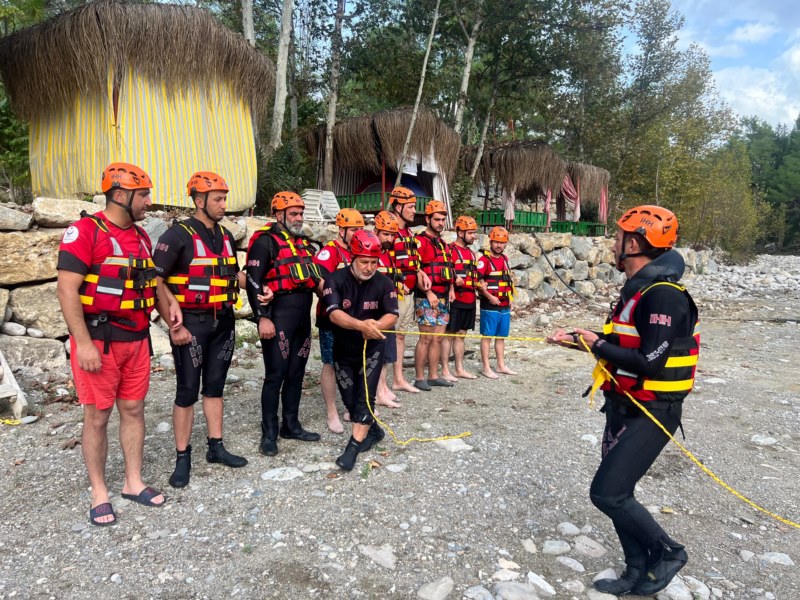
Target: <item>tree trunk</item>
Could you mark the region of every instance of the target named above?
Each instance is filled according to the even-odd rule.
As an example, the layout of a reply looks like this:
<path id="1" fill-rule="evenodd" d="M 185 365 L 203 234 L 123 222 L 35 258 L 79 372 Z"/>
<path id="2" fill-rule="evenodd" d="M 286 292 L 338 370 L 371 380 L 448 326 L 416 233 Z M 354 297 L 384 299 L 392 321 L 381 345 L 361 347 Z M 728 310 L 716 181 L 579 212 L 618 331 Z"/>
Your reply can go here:
<path id="1" fill-rule="evenodd" d="M 298 126 L 298 110 L 296 80 L 296 54 L 294 28 L 292 28 L 292 34 L 290 39 L 289 56 L 289 79 L 288 84 L 290 119 L 291 143 L 296 151 L 298 143 L 296 133 Z"/>
<path id="2" fill-rule="evenodd" d="M 287 93 L 287 76 L 288 54 L 291 36 L 292 25 L 292 17 L 294 0 L 283 0 L 283 4 L 276 70 L 275 96 L 270 139 L 267 151 L 268 159 L 281 145 L 282 131 Z"/>
<path id="3" fill-rule="evenodd" d="M 242 11 L 243 33 L 246 40 L 254 47 L 256 46 L 255 39 L 254 23 L 253 12 L 253 0 L 242 0 Z"/>
<path id="4" fill-rule="evenodd" d="M 336 120 L 336 112 L 338 97 L 338 88 L 342 39 L 342 24 L 345 8 L 345 0 L 337 0 L 337 8 L 335 16 L 335 24 L 332 42 L 332 50 L 329 97 L 325 141 L 325 151 L 322 190 L 333 191 L 333 131 Z"/>
<path id="5" fill-rule="evenodd" d="M 467 98 L 467 94 L 471 71 L 475 46 L 483 21 L 480 17 L 473 25 L 471 32 L 468 38 L 465 56 L 465 60 L 455 118 L 455 131 L 460 134 L 463 126 L 463 119 Z"/>
<path id="6" fill-rule="evenodd" d="M 400 163 L 397 167 L 397 175 L 395 183 L 395 187 L 400 185 L 404 165 L 417 117 L 426 75 L 427 65 L 439 16 L 440 0 L 437 0 L 432 23 L 425 54 L 416 98 L 412 114 L 411 121 L 404 144 L 402 154 L 400 158 Z"/>
<path id="7" fill-rule="evenodd" d="M 473 182 L 481 162 L 486 138 L 489 125 L 496 100 L 496 89 L 493 93 L 482 128 L 481 135 L 477 150 L 476 157 L 471 169 L 470 178 Z M 488 182 L 487 183 L 487 194 L 488 192 Z"/>

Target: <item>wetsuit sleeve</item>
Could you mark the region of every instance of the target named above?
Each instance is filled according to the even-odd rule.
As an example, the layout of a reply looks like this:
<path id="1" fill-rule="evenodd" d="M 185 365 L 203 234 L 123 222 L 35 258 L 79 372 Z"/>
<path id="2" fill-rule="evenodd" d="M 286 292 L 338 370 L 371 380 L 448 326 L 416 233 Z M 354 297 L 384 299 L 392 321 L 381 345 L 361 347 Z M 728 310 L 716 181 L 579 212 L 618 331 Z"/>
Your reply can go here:
<path id="1" fill-rule="evenodd" d="M 247 254 L 246 276 L 246 288 L 248 300 L 256 322 L 260 317 L 271 318 L 272 313 L 271 304 L 261 306 L 256 296 L 262 293 L 262 283 L 272 264 L 277 253 L 277 249 L 273 238 L 269 235 L 263 234 L 253 244 Z"/>
<path id="2" fill-rule="evenodd" d="M 171 227 L 160 236 L 153 252 L 153 263 L 154 261 L 157 276 L 164 278 L 175 272 L 182 254 L 184 246 L 181 236 Z"/>
<path id="3" fill-rule="evenodd" d="M 399 316 L 399 308 L 397 294 L 395 287 L 389 278 L 382 274 L 375 274 L 381 276 L 381 279 L 383 286 L 381 297 L 381 315 L 390 314 Z"/>
<path id="4" fill-rule="evenodd" d="M 624 348 L 604 341 L 595 343 L 592 351 L 596 356 L 607 360 L 616 366 L 643 376 L 653 376 L 664 367 L 675 339 L 691 335 L 688 324 L 689 308 L 684 293 L 672 287 L 658 286 L 645 294 L 638 303 L 634 317 L 635 326 L 640 336 L 641 344 L 639 348 Z"/>
<path id="5" fill-rule="evenodd" d="M 341 291 L 333 278 L 329 275 L 324 278 L 323 298 L 325 309 L 325 314 L 329 315 L 336 310 L 342 309 L 342 296 Z"/>

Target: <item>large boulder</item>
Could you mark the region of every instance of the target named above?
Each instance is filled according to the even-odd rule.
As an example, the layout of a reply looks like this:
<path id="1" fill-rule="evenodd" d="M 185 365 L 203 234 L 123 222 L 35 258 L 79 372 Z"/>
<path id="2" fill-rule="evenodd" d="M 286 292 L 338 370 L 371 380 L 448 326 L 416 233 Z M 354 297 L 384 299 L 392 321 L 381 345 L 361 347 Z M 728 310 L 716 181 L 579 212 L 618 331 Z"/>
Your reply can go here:
<path id="1" fill-rule="evenodd" d="M 576 258 L 572 251 L 568 247 L 564 247 L 554 250 L 550 255 L 551 262 L 557 267 L 572 268 L 576 261 Z"/>
<path id="2" fill-rule="evenodd" d="M 508 260 L 509 266 L 512 269 L 526 268 L 534 264 L 534 260 L 531 256 L 524 254 L 510 244 L 506 247 L 505 254 Z"/>
<path id="3" fill-rule="evenodd" d="M 578 293 L 584 296 L 593 296 L 596 290 L 595 285 L 590 281 L 574 281 L 573 286 Z"/>
<path id="4" fill-rule="evenodd" d="M 684 259 L 686 266 L 686 270 L 697 271 L 697 254 L 695 250 L 691 248 L 683 247 L 675 248 L 676 251 L 679 252 Z"/>
<path id="5" fill-rule="evenodd" d="M 584 259 L 581 260 L 586 260 L 589 266 L 595 266 L 600 263 L 602 258 L 603 248 L 597 245 L 593 245 L 588 251 Z"/>
<path id="6" fill-rule="evenodd" d="M 4 321 L 5 310 L 8 303 L 9 297 L 9 290 L 2 288 L 0 288 L 0 322 Z"/>
<path id="7" fill-rule="evenodd" d="M 50 229 L 22 233 L 18 232 L 0 233 L 0 246 L 3 250 L 0 254 L 0 285 L 10 285 L 55 279 L 57 275 L 56 267 L 58 255 L 58 250 L 63 233 L 63 229 Z"/>
<path id="8" fill-rule="evenodd" d="M 56 292 L 56 281 L 37 285 L 19 287 L 10 292 L 9 305 L 12 309 L 14 321 L 29 327 L 41 330 L 47 338 L 63 337 L 68 335 L 68 330 L 61 311 Z"/>
<path id="9" fill-rule="evenodd" d="M 158 240 L 167 230 L 170 224 L 160 217 L 155 215 L 149 215 L 146 219 L 139 224 L 147 233 L 154 247 L 158 241 Z"/>
<path id="10" fill-rule="evenodd" d="M 556 291 L 550 284 L 545 281 L 543 281 L 537 288 L 531 291 L 531 295 L 534 299 L 538 299 L 547 300 L 552 298 L 556 296 Z"/>
<path id="11" fill-rule="evenodd" d="M 27 336 L 16 337 L 12 336 L 0 335 L 0 348 L 12 369 L 18 367 L 28 367 L 37 366 L 45 371 L 66 367 L 67 363 L 66 354 L 63 343 L 57 340 L 32 338 Z"/>
<path id="12" fill-rule="evenodd" d="M 244 217 L 239 217 L 232 219 L 228 217 L 224 217 L 220 223 L 220 225 L 228 229 L 237 244 L 245 238 L 247 233 L 247 225 Z"/>
<path id="13" fill-rule="evenodd" d="M 575 262 L 572 268 L 573 278 L 574 281 L 580 281 L 585 280 L 589 278 L 589 270 L 588 263 L 584 260 L 579 260 Z"/>
<path id="14" fill-rule="evenodd" d="M 512 270 L 512 280 L 514 284 L 518 288 L 528 288 L 528 275 L 526 270 Z"/>
<path id="15" fill-rule="evenodd" d="M 568 247 L 571 245 L 572 237 L 572 233 L 539 233 L 537 236 L 545 252 L 549 252 L 555 249 L 560 248 Z"/>
<path id="16" fill-rule="evenodd" d="M 527 255 L 536 258 L 541 254 L 541 248 L 532 235 L 528 234 L 511 234 L 509 237 L 509 245 L 514 245 L 518 250 Z"/>
<path id="17" fill-rule="evenodd" d="M 245 234 L 241 240 L 239 240 L 237 245 L 239 249 L 246 250 L 250 240 L 255 231 L 267 225 L 274 223 L 274 219 L 269 219 L 266 217 L 244 217 L 245 227 Z"/>
<path id="18" fill-rule="evenodd" d="M 571 241 L 570 245 L 570 249 L 578 260 L 586 261 L 588 258 L 589 252 L 595 247 L 590 238 L 580 237 L 574 236 Z"/>
<path id="19" fill-rule="evenodd" d="M 523 309 L 529 306 L 534 300 L 530 292 L 526 289 L 518 288 L 515 292 L 513 302 L 513 309 Z"/>
<path id="20" fill-rule="evenodd" d="M 71 224 L 80 218 L 80 212 L 85 211 L 89 214 L 93 214 L 101 210 L 99 206 L 92 202 L 87 202 L 71 199 L 62 199 L 39 197 L 33 200 L 33 217 L 37 224 L 42 227 L 65 227 Z"/>
<path id="21" fill-rule="evenodd" d="M 536 289 L 544 280 L 545 273 L 538 264 L 534 264 L 525 271 L 527 281 L 527 285 L 523 286 L 532 289 Z"/>
<path id="22" fill-rule="evenodd" d="M 24 212 L 3 206 L 0 206 L 0 230 L 6 230 L 23 231 L 29 229 L 33 220 L 33 216 Z"/>

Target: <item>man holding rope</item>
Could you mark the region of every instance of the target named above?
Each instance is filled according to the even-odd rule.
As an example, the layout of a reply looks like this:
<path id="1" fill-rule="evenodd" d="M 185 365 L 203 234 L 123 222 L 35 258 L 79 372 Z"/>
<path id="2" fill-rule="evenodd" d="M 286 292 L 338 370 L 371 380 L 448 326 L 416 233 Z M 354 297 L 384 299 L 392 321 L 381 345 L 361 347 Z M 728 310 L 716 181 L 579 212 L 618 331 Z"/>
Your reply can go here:
<path id="1" fill-rule="evenodd" d="M 688 559 L 685 549 L 665 532 L 649 512 L 634 496 L 635 485 L 646 473 L 669 440 L 653 419 L 658 421 L 671 435 L 680 427 L 682 403 L 692 388 L 699 351 L 698 311 L 690 295 L 678 283 L 686 267 L 680 254 L 672 250 L 677 240 L 678 221 L 672 211 L 656 206 L 639 206 L 626 212 L 619 221 L 613 250 L 617 268 L 628 276 L 618 301 L 600 335 L 581 328 L 571 334 L 559 329 L 547 338 L 548 343 L 588 349 L 598 360 L 592 392 L 600 386 L 604 392 L 606 423 L 602 447 L 602 460 L 590 488 L 590 496 L 594 505 L 611 518 L 623 549 L 626 567 L 619 579 L 600 579 L 593 584 L 599 591 L 616 595 L 652 595 L 665 588 Z M 639 407 L 645 406 L 652 419 Z"/>

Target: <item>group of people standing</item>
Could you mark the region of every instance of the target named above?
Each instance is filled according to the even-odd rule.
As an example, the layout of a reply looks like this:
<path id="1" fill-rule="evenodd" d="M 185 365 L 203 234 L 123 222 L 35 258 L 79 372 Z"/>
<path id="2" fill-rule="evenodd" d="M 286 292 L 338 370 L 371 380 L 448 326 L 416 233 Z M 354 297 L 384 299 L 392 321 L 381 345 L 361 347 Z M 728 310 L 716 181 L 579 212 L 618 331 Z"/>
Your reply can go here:
<path id="1" fill-rule="evenodd" d="M 515 374 L 504 363 L 504 340 L 509 334 L 514 285 L 505 252 L 509 231 L 497 226 L 489 233 L 489 249 L 477 255 L 472 249 L 478 227 L 473 218 L 462 215 L 455 220 L 456 240 L 450 245 L 441 238 L 447 221 L 447 206 L 434 199 L 424 207 L 425 230 L 415 235 L 410 231 L 416 215 L 416 196 L 403 186 L 391 191 L 389 209 L 376 214 L 374 231 L 367 231 L 362 214 L 345 208 L 336 216 L 337 238 L 315 252 L 303 232 L 305 202 L 294 192 L 278 192 L 271 201 L 275 222 L 256 231 L 250 240 L 244 272 L 237 261 L 234 238 L 220 223 L 225 214 L 228 186 L 220 174 L 197 171 L 186 186 L 196 208 L 192 217 L 173 224 L 154 245 L 137 223 L 150 207 L 152 180 L 141 168 L 125 163 L 111 163 L 103 173 L 101 187 L 107 202 L 103 212 L 83 216 L 64 232 L 58 256 L 58 297 L 70 334 L 70 359 L 78 398 L 84 409 L 82 450 L 91 485 L 90 523 L 104 527 L 117 522 L 105 480 L 108 419 L 117 405 L 125 467 L 121 497 L 149 507 L 163 507 L 166 496 L 143 482 L 144 404 L 150 377 L 150 312 L 157 310 L 169 329 L 177 381 L 173 411 L 176 463 L 168 483 L 178 489 L 190 483 L 194 406 L 200 397 L 207 428 L 206 461 L 234 468 L 246 466 L 247 459 L 227 451 L 223 443 L 224 387 L 235 346 L 234 308 L 244 287 L 257 324 L 264 364 L 260 454 L 276 456 L 279 438 L 315 443 L 321 436 L 304 428 L 298 418 L 304 376 L 311 349 L 312 294 L 318 294 L 317 322 L 323 366 L 321 384 L 330 431 L 343 433 L 336 402 L 337 388 L 353 430 L 337 465 L 351 471 L 359 455 L 385 438 L 370 402 L 398 406 L 393 390 L 416 393 L 453 385 L 458 378 L 475 379 L 464 366 L 464 336 L 476 326 L 476 304 L 480 299 L 481 375 Z M 660 207 L 642 206 L 630 210 L 619 220 L 614 249 L 617 268 L 627 274 L 627 283 L 602 332 L 556 330 L 547 342 L 590 351 L 599 359 L 595 386 L 604 389 L 606 422 L 602 460 L 591 486 L 591 501 L 612 519 L 625 555 L 626 569 L 619 579 L 598 579 L 595 588 L 614 594 L 652 594 L 664 588 L 689 559 L 683 546 L 672 539 L 634 497 L 635 484 L 647 471 L 668 441 L 654 422 L 643 417 L 636 404 L 646 403 L 652 416 L 672 434 L 680 425 L 682 402 L 692 389 L 699 351 L 697 308 L 679 281 L 685 265 L 674 248 L 678 224 L 673 213 Z M 413 383 L 404 378 L 404 344 L 416 320 L 419 329 Z M 494 339 L 497 365 L 493 371 L 488 357 Z M 389 368 L 394 372 L 391 390 L 385 380 Z"/>

